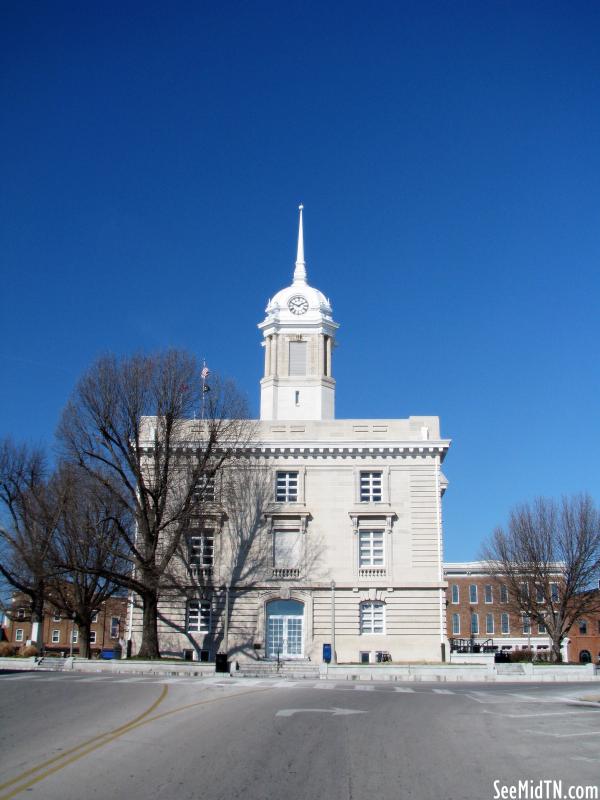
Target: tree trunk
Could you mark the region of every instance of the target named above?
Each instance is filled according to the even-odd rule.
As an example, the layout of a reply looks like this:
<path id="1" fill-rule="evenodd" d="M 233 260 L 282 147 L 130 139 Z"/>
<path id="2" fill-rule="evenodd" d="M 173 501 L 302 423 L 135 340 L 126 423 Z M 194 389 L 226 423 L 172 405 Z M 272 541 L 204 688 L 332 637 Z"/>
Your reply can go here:
<path id="1" fill-rule="evenodd" d="M 91 626 L 89 621 L 87 622 L 81 622 L 78 627 L 79 629 L 79 655 L 83 658 L 90 658 L 90 638 Z"/>
<path id="2" fill-rule="evenodd" d="M 31 618 L 32 622 L 31 637 L 32 644 L 36 645 L 41 653 L 44 644 L 43 639 L 44 600 L 44 592 L 42 587 L 32 600 L 31 609 Z"/>
<path id="3" fill-rule="evenodd" d="M 158 596 L 157 592 L 149 592 L 142 595 L 143 606 L 142 640 L 138 656 L 149 660 L 160 659 L 160 654 L 158 640 L 158 628 L 157 624 L 158 614 Z"/>
<path id="4" fill-rule="evenodd" d="M 562 638 L 552 638 L 551 653 L 552 663 L 559 663 L 562 661 L 561 646 L 562 642 Z"/>

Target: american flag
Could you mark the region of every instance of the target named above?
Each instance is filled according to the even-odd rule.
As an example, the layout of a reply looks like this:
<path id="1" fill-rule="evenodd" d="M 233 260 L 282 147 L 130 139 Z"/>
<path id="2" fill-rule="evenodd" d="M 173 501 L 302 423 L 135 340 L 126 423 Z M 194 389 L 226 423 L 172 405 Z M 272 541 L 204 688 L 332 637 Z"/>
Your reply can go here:
<path id="1" fill-rule="evenodd" d="M 203 380 L 207 378 L 209 376 L 210 372 L 208 368 L 209 367 L 204 366 L 201 372 L 201 377 Z"/>

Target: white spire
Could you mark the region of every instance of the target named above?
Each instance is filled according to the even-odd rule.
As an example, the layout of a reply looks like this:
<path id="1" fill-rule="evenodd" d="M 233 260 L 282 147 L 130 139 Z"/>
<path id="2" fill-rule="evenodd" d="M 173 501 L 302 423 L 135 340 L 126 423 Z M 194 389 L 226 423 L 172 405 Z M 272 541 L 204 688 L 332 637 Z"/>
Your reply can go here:
<path id="1" fill-rule="evenodd" d="M 306 266 L 304 258 L 303 222 L 302 214 L 303 208 L 303 204 L 299 204 L 299 227 L 298 238 L 297 255 L 293 279 L 294 279 L 294 283 L 306 283 Z"/>

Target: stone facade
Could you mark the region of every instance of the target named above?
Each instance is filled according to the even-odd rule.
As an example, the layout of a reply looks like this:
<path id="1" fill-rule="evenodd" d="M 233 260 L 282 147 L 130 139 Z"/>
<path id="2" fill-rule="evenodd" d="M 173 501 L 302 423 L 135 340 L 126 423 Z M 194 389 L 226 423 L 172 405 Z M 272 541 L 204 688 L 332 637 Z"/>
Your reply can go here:
<path id="1" fill-rule="evenodd" d="M 332 361 L 337 323 L 333 321 L 330 303 L 321 292 L 307 285 L 301 220 L 293 283 L 270 299 L 261 325 L 265 350 L 264 375 L 261 381 L 261 413 L 252 441 L 215 481 L 214 507 L 204 505 L 188 536 L 187 558 L 196 564 L 199 583 L 162 599 L 160 637 L 162 652 L 212 660 L 221 651 L 236 659 L 277 658 L 322 660 L 325 644 L 331 647 L 332 659 L 346 662 L 375 661 L 381 652 L 396 661 L 440 661 L 446 645 L 445 586 L 442 568 L 442 496 L 447 484 L 440 467 L 451 443 L 441 436 L 438 417 L 412 416 L 406 419 L 334 419 L 335 395 Z M 131 633 L 134 653 L 140 642 L 140 613 L 134 612 Z"/>

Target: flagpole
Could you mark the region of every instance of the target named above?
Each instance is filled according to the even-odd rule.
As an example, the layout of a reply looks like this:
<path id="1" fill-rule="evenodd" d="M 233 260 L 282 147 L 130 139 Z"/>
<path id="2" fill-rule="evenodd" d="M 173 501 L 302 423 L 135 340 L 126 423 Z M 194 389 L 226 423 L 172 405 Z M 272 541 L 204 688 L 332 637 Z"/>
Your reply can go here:
<path id="1" fill-rule="evenodd" d="M 205 417 L 205 397 L 207 390 L 206 383 L 206 379 L 209 375 L 209 371 L 206 365 L 206 361 L 207 360 L 203 359 L 203 368 L 201 372 L 201 420 L 203 421 Z"/>

